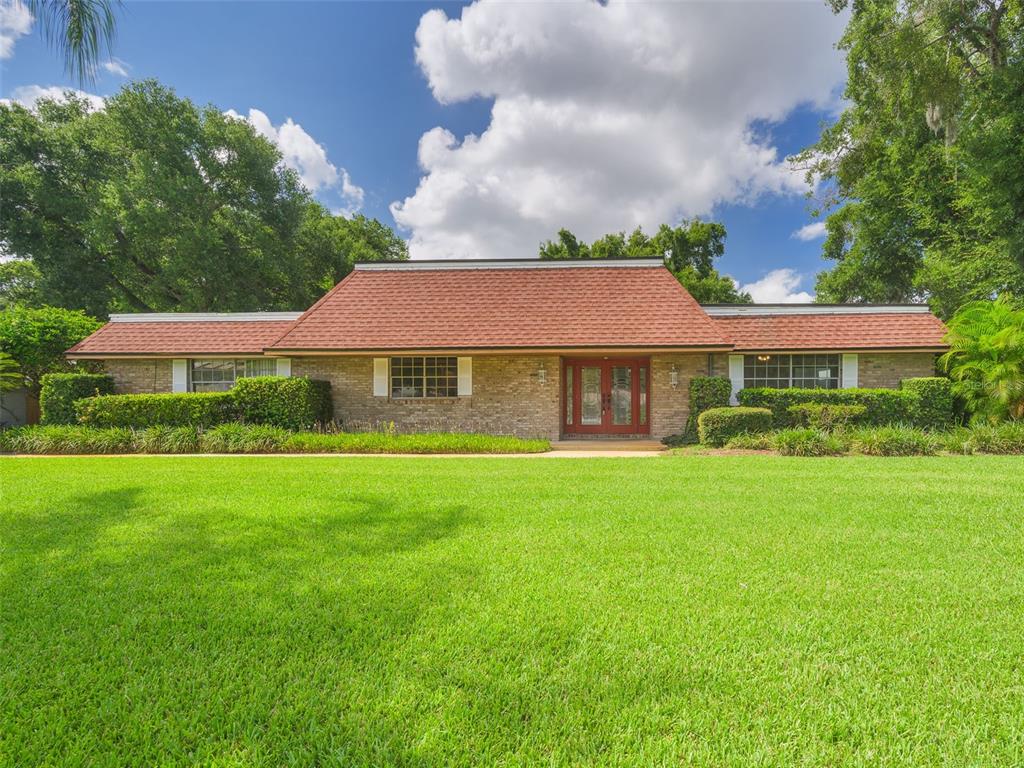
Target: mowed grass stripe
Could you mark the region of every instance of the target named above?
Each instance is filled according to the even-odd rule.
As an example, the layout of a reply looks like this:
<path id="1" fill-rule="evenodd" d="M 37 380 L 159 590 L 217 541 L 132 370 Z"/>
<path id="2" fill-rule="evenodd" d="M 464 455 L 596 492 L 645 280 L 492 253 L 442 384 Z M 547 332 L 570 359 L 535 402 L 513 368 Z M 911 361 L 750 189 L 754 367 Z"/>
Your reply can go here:
<path id="1" fill-rule="evenodd" d="M 1024 459 L 1004 457 L 788 459 L 774 456 L 692 457 L 599 460 L 222 458 L 0 460 L 0 764 L 415 765 L 1007 765 L 1024 763 Z"/>

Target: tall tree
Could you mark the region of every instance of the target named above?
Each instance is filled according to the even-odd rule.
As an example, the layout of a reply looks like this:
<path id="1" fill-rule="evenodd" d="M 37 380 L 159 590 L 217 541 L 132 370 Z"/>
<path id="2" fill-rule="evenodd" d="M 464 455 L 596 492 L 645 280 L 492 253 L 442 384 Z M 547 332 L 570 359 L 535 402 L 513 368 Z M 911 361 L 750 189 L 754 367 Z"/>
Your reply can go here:
<path id="1" fill-rule="evenodd" d="M 32 260 L 40 275 L 36 286 L 44 301 L 101 316 L 111 311 L 237 311 L 305 308 L 350 267 L 353 255 L 406 258 L 405 244 L 381 224 L 330 216 L 302 187 L 296 174 L 283 166 L 279 150 L 244 121 L 229 117 L 213 106 L 201 108 L 152 81 L 126 86 L 99 111 L 90 111 L 88 104 L 72 97 L 65 102 L 43 101 L 34 112 L 15 104 L 0 105 L 0 190 L 6 207 L 0 222 L 0 237 L 9 251 Z"/>
<path id="2" fill-rule="evenodd" d="M 752 301 L 749 294 L 739 292 L 733 279 L 718 273 L 713 263 L 723 255 L 726 232 L 724 224 L 695 220 L 673 227 L 662 224 L 655 236 L 649 236 L 639 227 L 627 236 L 624 232 L 607 234 L 589 245 L 580 241 L 573 233 L 565 229 L 559 231 L 557 240 L 541 243 L 539 250 L 540 259 L 661 258 L 684 287 L 701 303 L 748 303 Z"/>
<path id="3" fill-rule="evenodd" d="M 824 301 L 897 301 L 925 297 L 945 316 L 965 302 L 1008 290 L 1024 291 L 1024 17 L 1020 0 L 829 0 L 837 13 L 849 7 L 850 21 L 838 46 L 847 53 L 848 74 L 845 95 L 848 105 L 836 123 L 822 132 L 820 140 L 795 159 L 824 190 L 818 212 L 828 214 L 824 256 L 837 262 L 835 268 L 819 276 L 817 294 Z"/>
<path id="4" fill-rule="evenodd" d="M 69 75 L 81 82 L 93 80 L 98 66 L 104 56 L 110 56 L 117 26 L 113 9 L 121 3 L 108 0 L 27 0 L 26 5 L 36 18 L 44 38 L 51 47 L 56 48 Z"/>
<path id="5" fill-rule="evenodd" d="M 5 353 L 16 361 L 28 387 L 34 394 L 38 395 L 42 376 L 48 373 L 75 370 L 74 366 L 65 359 L 65 351 L 100 327 L 101 323 L 79 311 L 73 311 L 55 307 L 30 308 L 14 307 L 0 313 L 0 353 Z"/>
<path id="6" fill-rule="evenodd" d="M 31 260 L 14 258 L 0 262 L 0 311 L 18 305 L 33 306 L 40 306 L 43 302 L 38 287 L 38 283 L 41 277 L 40 273 Z"/>

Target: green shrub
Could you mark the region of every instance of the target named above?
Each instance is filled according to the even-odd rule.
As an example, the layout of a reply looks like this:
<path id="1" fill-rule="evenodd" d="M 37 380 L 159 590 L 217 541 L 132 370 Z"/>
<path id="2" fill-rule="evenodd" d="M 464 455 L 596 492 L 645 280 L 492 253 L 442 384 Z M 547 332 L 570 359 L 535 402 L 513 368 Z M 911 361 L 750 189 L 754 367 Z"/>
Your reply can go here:
<path id="1" fill-rule="evenodd" d="M 276 453 L 281 451 L 292 433 L 280 427 L 265 425 L 250 425 L 235 423 L 227 423 L 215 427 L 200 434 L 200 450 L 206 453 Z"/>
<path id="2" fill-rule="evenodd" d="M 841 435 L 831 434 L 817 429 L 805 428 L 782 430 L 771 435 L 772 444 L 780 454 L 788 456 L 816 457 L 841 455 L 847 452 L 849 448 L 848 442 Z"/>
<path id="3" fill-rule="evenodd" d="M 942 450 L 952 453 L 969 455 L 977 452 L 976 444 L 972 439 L 973 429 L 958 426 L 948 431 L 934 434 Z"/>
<path id="4" fill-rule="evenodd" d="M 60 454 L 64 455 L 85 454 L 110 454 L 133 453 L 137 451 L 137 435 L 133 430 L 125 428 L 107 429 L 95 429 L 74 425 L 25 426 L 3 432 L 3 450 L 10 453 L 31 454 Z"/>
<path id="5" fill-rule="evenodd" d="M 41 417 L 40 422 L 45 425 L 76 424 L 75 400 L 93 396 L 111 394 L 114 390 L 113 378 L 107 374 L 85 373 L 53 373 L 42 376 L 39 402 Z"/>
<path id="6" fill-rule="evenodd" d="M 732 438 L 724 445 L 728 449 L 751 450 L 774 450 L 773 434 L 769 433 L 761 433 L 759 434 L 742 434 Z"/>
<path id="7" fill-rule="evenodd" d="M 199 429 L 194 426 L 175 427 L 163 425 L 157 425 L 146 429 L 140 433 L 138 441 L 138 448 L 141 453 L 162 454 L 193 453 L 200 453 L 200 446 Z"/>
<path id="8" fill-rule="evenodd" d="M 978 453 L 1019 455 L 1024 454 L 1024 422 L 1008 422 L 998 425 L 979 424 L 968 428 L 958 428 L 938 436 L 941 440 L 944 449 L 951 452 L 969 454 Z"/>
<path id="9" fill-rule="evenodd" d="M 689 412 L 688 421 L 684 431 L 685 434 L 692 434 L 695 430 L 697 420 L 701 413 L 712 408 L 728 407 L 732 391 L 731 381 L 727 377 L 713 376 L 699 376 L 691 379 L 689 385 Z"/>
<path id="10" fill-rule="evenodd" d="M 86 398 L 75 403 L 79 424 L 95 427 L 126 427 L 143 428 L 160 425 L 208 427 L 236 420 L 238 414 L 234 399 L 230 392 L 204 393 L 115 395 Z"/>
<path id="11" fill-rule="evenodd" d="M 274 426 L 227 423 L 205 431 L 195 427 L 171 427 L 159 425 L 140 430 L 125 428 L 96 428 L 78 425 L 58 426 L 34 426 L 0 430 L 0 452 L 28 454 L 137 453 L 323 453 L 496 454 L 537 453 L 550 450 L 550 442 L 542 439 L 526 440 L 508 436 L 445 433 L 400 435 L 388 432 L 348 433 L 294 433 Z"/>
<path id="12" fill-rule="evenodd" d="M 766 432 L 771 429 L 772 414 L 768 409 L 743 407 L 710 408 L 698 417 L 698 433 L 700 443 L 717 447 L 723 446 L 732 438 L 741 434 Z"/>
<path id="13" fill-rule="evenodd" d="M 861 405 L 866 409 L 862 419 L 865 424 L 878 426 L 894 423 L 912 423 L 917 396 L 909 391 L 889 389 L 860 389 L 856 388 L 832 390 L 791 388 L 787 389 L 757 388 L 746 388 L 737 394 L 741 406 L 767 408 L 773 413 L 773 424 L 777 429 L 794 425 L 794 416 L 788 411 L 791 406 L 808 403 L 846 405 Z"/>
<path id="14" fill-rule="evenodd" d="M 695 444 L 697 441 L 696 431 L 688 431 L 682 433 L 672 434 L 662 438 L 661 443 L 666 446 L 672 448 Z"/>
<path id="15" fill-rule="evenodd" d="M 866 412 L 866 407 L 862 405 L 852 405 L 813 403 L 805 403 L 791 406 L 787 409 L 796 424 L 803 426 L 830 432 L 856 423 L 863 419 Z"/>
<path id="16" fill-rule="evenodd" d="M 941 444 L 940 440 L 934 435 L 912 427 L 899 425 L 883 426 L 858 430 L 850 434 L 851 446 L 855 452 L 875 456 L 903 456 L 932 455 L 937 452 Z"/>
<path id="17" fill-rule="evenodd" d="M 949 428 L 954 419 L 954 398 L 952 388 L 952 383 L 949 379 L 940 377 L 922 377 L 901 380 L 901 390 L 912 393 L 916 398 L 912 419 L 914 425 L 924 429 L 941 430 Z"/>
<path id="18" fill-rule="evenodd" d="M 343 433 L 315 433 L 305 432 L 292 435 L 285 446 L 286 452 L 309 453 L 374 453 L 447 454 L 459 453 L 474 454 L 537 453 L 550 450 L 550 443 L 546 440 L 527 440 L 506 436 L 493 436 L 477 434 L 440 433 L 404 434 L 389 434 L 385 432 Z"/>
<path id="19" fill-rule="evenodd" d="M 241 418 L 247 423 L 277 426 L 293 430 L 306 429 L 331 422 L 333 411 L 329 382 L 299 377 L 255 377 L 240 379 L 231 391 L 237 404 Z"/>

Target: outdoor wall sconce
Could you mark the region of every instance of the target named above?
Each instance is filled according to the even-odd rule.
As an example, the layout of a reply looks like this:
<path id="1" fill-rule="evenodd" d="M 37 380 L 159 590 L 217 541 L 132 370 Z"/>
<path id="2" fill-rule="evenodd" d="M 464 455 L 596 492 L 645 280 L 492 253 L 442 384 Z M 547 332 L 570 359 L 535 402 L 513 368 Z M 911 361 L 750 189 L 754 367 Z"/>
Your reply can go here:
<path id="1" fill-rule="evenodd" d="M 679 384 L 679 374 L 677 366 L 673 364 L 670 370 L 670 384 L 672 388 L 677 388 Z"/>
<path id="2" fill-rule="evenodd" d="M 546 384 L 547 380 L 547 372 L 545 364 L 542 362 L 539 366 L 536 374 L 538 383 L 542 385 Z"/>

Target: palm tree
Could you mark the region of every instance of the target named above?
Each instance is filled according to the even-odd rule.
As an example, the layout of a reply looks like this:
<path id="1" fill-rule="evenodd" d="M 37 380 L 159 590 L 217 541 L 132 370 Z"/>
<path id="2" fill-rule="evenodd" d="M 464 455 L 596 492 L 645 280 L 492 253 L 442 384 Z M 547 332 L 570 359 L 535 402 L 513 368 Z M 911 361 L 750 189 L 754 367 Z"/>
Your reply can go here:
<path id="1" fill-rule="evenodd" d="M 945 339 L 951 348 L 940 360 L 954 382 L 954 392 L 962 398 L 976 420 L 998 421 L 1024 419 L 1024 309 L 1017 308 L 1011 296 L 1005 295 L 993 301 L 977 301 L 964 305 L 948 323 L 950 330 Z"/>
<path id="2" fill-rule="evenodd" d="M 94 80 L 97 67 L 104 56 L 109 57 L 115 36 L 116 26 L 114 7 L 120 5 L 120 0 L 26 0 L 27 6 L 39 22 L 42 35 L 49 45 L 56 49 L 64 61 L 66 72 L 80 82 Z"/>

